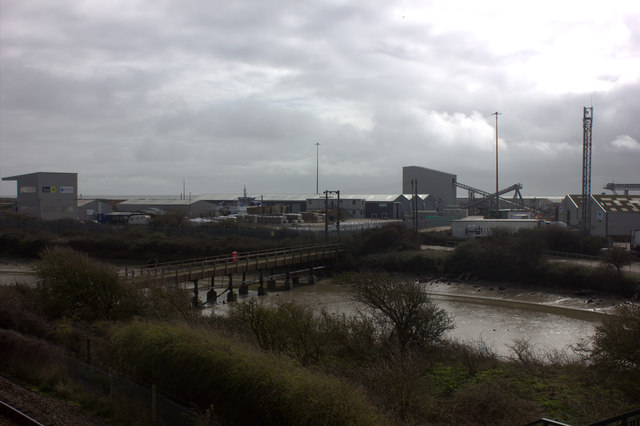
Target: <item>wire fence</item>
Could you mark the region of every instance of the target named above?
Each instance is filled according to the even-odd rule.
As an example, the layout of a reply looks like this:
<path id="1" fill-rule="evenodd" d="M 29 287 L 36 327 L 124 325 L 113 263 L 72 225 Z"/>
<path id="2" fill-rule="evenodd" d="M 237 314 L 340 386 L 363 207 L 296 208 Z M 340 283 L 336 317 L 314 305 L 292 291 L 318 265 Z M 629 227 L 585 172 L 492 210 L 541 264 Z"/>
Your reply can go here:
<path id="1" fill-rule="evenodd" d="M 78 384 L 90 392 L 99 394 L 110 399 L 115 405 L 119 405 L 122 412 L 129 412 L 133 423 L 174 426 L 182 426 L 219 425 L 224 424 L 208 411 L 204 412 L 195 408 L 190 408 L 186 402 L 177 400 L 175 396 L 170 397 L 158 389 L 155 385 L 149 386 L 143 386 L 130 380 L 109 373 L 94 366 L 73 358 L 66 358 L 65 362 L 69 376 Z"/>

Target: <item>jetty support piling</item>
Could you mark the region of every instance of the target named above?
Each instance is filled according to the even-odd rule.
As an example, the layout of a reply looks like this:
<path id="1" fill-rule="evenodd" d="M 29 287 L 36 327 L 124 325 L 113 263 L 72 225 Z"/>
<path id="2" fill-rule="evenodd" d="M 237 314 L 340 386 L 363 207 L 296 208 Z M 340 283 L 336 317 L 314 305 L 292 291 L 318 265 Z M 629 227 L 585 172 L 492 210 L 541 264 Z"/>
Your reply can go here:
<path id="1" fill-rule="evenodd" d="M 215 304 L 217 301 L 217 294 L 213 287 L 207 292 L 207 298 L 206 302 L 209 304 Z"/>
<path id="2" fill-rule="evenodd" d="M 259 279 L 258 296 L 263 296 L 267 294 L 267 293 L 264 287 L 264 280 L 263 273 L 262 269 L 259 273 Z"/>
<path id="3" fill-rule="evenodd" d="M 238 292 L 239 292 L 239 295 L 248 295 L 249 286 L 246 284 L 246 271 L 243 271 L 242 274 L 242 282 Z"/>
<path id="4" fill-rule="evenodd" d="M 267 282 L 267 290 L 270 291 L 275 291 L 276 287 L 276 281 L 273 276 L 273 272 L 271 269 L 269 272 L 269 278 Z"/>
<path id="5" fill-rule="evenodd" d="M 228 274 L 229 279 L 227 297 L 227 302 L 236 302 L 237 300 L 237 296 L 233 289 L 233 283 L 232 272 Z"/>
<path id="6" fill-rule="evenodd" d="M 311 285 L 315 285 L 314 268 L 312 263 L 309 269 L 309 276 L 308 283 Z"/>
<path id="7" fill-rule="evenodd" d="M 200 302 L 199 301 L 199 290 L 198 281 L 197 279 L 192 281 L 193 283 L 193 298 L 192 302 L 194 306 L 198 306 Z"/>
<path id="8" fill-rule="evenodd" d="M 284 283 L 284 289 L 286 290 L 290 290 L 291 288 L 291 275 L 290 271 L 287 271 Z"/>

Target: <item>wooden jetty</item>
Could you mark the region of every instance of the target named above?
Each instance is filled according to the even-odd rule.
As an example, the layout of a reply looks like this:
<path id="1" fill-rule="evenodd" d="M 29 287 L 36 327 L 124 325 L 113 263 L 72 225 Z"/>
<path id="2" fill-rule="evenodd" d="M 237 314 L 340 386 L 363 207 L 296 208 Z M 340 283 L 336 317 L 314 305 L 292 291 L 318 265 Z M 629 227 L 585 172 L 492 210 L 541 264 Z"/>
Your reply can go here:
<path id="1" fill-rule="evenodd" d="M 125 268 L 121 273 L 121 278 L 130 281 L 140 281 L 151 280 L 159 284 L 172 284 L 177 285 L 193 283 L 194 303 L 198 303 L 198 281 L 209 279 L 211 284 L 207 296 L 207 303 L 214 303 L 222 294 L 227 293 L 227 302 L 235 301 L 237 296 L 233 290 L 233 274 L 242 274 L 242 280 L 238 287 L 240 294 L 247 294 L 249 285 L 258 284 L 258 295 L 266 294 L 266 290 L 275 290 L 275 276 L 284 276 L 284 288 L 287 289 L 299 282 L 300 275 L 307 275 L 309 284 L 314 282 L 313 271 L 319 268 L 336 263 L 343 248 L 342 244 L 320 244 L 315 245 L 246 252 L 233 252 L 228 255 L 184 260 L 180 261 L 159 263 Z M 216 294 L 213 285 L 216 277 L 228 277 L 228 288 L 220 294 Z M 258 274 L 260 279 L 246 280 L 247 273 Z M 263 288 L 266 276 L 267 289 Z"/>

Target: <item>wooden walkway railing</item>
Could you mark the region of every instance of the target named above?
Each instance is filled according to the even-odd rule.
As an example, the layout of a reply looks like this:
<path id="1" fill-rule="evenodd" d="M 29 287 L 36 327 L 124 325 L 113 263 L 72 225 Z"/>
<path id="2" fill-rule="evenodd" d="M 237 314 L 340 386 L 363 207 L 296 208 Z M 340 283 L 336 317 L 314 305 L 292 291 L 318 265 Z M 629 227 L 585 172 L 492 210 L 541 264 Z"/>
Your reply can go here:
<path id="1" fill-rule="evenodd" d="M 284 248 L 247 252 L 233 252 L 228 255 L 193 259 L 132 267 L 128 267 L 121 271 L 121 278 L 131 280 L 151 278 L 165 282 L 179 283 L 234 273 L 274 269 L 282 267 L 293 266 L 301 264 L 317 264 L 318 262 L 336 259 L 343 248 L 341 244 L 323 244 L 318 245 Z"/>

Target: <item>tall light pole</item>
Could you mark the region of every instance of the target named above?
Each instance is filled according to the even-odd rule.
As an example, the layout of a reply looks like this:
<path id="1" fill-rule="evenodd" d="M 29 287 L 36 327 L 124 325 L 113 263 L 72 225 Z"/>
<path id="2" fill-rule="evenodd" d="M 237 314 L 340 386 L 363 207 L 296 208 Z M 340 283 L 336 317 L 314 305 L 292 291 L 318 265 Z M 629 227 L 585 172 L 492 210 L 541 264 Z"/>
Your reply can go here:
<path id="1" fill-rule="evenodd" d="M 319 188 L 318 184 L 319 180 L 319 148 L 320 144 L 318 143 L 316 143 L 317 156 L 316 173 L 316 193 L 319 194 Z"/>
<path id="2" fill-rule="evenodd" d="M 495 213 L 496 217 L 498 217 L 499 205 L 499 194 L 498 163 L 499 165 L 498 158 L 498 116 L 502 114 L 500 113 L 496 111 L 496 112 L 491 114 L 491 115 L 495 115 L 495 119 L 496 121 L 495 125 L 496 143 L 496 204 Z"/>

